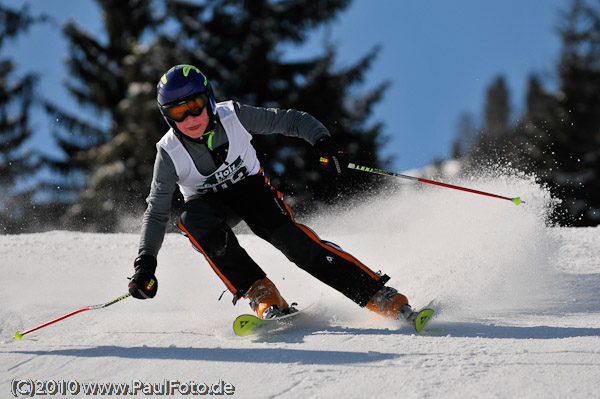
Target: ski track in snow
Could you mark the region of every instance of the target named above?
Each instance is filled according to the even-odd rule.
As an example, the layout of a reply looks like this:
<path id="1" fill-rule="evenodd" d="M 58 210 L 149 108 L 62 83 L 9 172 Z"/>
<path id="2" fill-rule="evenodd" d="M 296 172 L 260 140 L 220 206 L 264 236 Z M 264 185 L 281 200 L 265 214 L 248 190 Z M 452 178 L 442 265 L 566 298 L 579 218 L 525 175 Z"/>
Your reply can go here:
<path id="1" fill-rule="evenodd" d="M 231 325 L 236 315 L 250 312 L 243 300 L 234 307 L 229 293 L 218 299 L 225 287 L 183 236 L 168 234 L 158 259 L 159 292 L 156 299 L 141 301 L 130 298 L 106 308 L 82 313 L 32 333 L 17 342 L 13 337 L 16 330 L 24 331 L 85 306 L 104 303 L 125 293 L 139 239 L 138 234 L 95 234 L 61 231 L 0 237 L 2 288 L 0 292 L 0 397 L 10 397 L 14 379 L 130 383 L 137 381 L 154 384 L 170 380 L 211 384 L 222 380 L 235 386 L 234 398 L 369 397 L 381 398 L 564 398 L 596 398 L 600 389 L 600 265 L 600 228 L 548 228 L 543 220 L 551 201 L 546 191 L 524 178 L 466 180 L 463 185 L 484 191 L 521 196 L 528 203 L 516 207 L 512 203 L 440 188 L 411 188 L 383 197 L 363 199 L 353 206 L 305 222 L 323 238 L 335 242 L 375 270 L 380 270 L 392 277 L 389 284 L 405 294 L 417 309 L 431 302 L 439 312 L 422 333 L 371 314 L 294 266 L 272 247 L 253 235 L 239 234 L 240 242 L 275 282 L 286 299 L 304 305 L 315 303 L 293 326 L 262 336 L 240 338 L 233 334 Z M 74 397 L 90 397 L 81 392 Z"/>

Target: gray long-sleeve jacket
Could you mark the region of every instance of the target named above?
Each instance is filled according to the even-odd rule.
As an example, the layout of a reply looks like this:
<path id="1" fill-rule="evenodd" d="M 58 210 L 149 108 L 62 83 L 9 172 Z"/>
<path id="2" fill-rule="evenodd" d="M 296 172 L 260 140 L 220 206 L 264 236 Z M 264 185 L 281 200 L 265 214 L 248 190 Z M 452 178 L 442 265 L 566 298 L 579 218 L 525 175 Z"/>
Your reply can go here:
<path id="1" fill-rule="evenodd" d="M 170 212 L 172 197 L 179 179 L 173 161 L 167 152 L 157 144 L 157 153 L 154 165 L 153 177 L 150 194 L 146 199 L 148 206 L 144 215 L 139 248 L 139 255 L 148 254 L 156 257 L 159 251 L 163 241 Z M 254 107 L 233 102 L 237 117 L 246 130 L 252 134 L 273 134 L 277 133 L 292 137 L 302 138 L 312 145 L 321 138 L 330 135 L 327 129 L 320 122 L 310 115 L 302 111 Z M 199 172 L 203 175 L 209 175 L 217 170 L 219 166 L 205 144 L 196 140 L 191 139 L 184 135 L 180 135 L 186 148 Z M 220 122 L 213 136 L 213 149 L 228 143 L 227 134 Z"/>

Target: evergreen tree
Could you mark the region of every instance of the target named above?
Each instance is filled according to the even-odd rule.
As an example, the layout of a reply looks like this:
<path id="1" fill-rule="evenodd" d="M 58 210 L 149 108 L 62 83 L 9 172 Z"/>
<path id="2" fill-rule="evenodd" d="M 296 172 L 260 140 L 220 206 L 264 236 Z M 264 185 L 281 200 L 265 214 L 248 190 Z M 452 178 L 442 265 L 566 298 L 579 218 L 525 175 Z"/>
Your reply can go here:
<path id="1" fill-rule="evenodd" d="M 538 76 L 532 74 L 529 78 L 526 96 L 526 109 L 517 128 L 518 134 L 511 151 L 510 158 L 514 165 L 521 170 L 534 173 L 541 181 L 546 182 L 551 180 L 549 172 L 555 165 L 552 147 L 554 126 L 556 119 L 556 115 L 560 114 L 558 107 L 558 101 L 555 95 L 545 90 Z"/>
<path id="2" fill-rule="evenodd" d="M 470 164 L 477 166 L 488 166 L 506 162 L 507 151 L 509 147 L 508 143 L 511 139 L 510 104 L 510 96 L 509 91 L 505 83 L 504 77 L 498 76 L 492 84 L 488 87 L 484 111 L 484 127 L 476 141 L 475 145 L 470 153 Z"/>
<path id="3" fill-rule="evenodd" d="M 467 155 L 474 144 L 477 136 L 477 129 L 474 117 L 470 112 L 464 112 L 459 115 L 457 126 L 457 138 L 454 142 L 452 152 L 452 158 L 461 158 Z"/>
<path id="4" fill-rule="evenodd" d="M 558 96 L 558 110 L 553 128 L 554 153 L 556 165 L 551 176 L 553 183 L 565 198 L 563 207 L 575 225 L 596 225 L 600 223 L 600 37 L 600 3 L 593 7 L 581 0 L 574 0 L 569 12 L 563 16 L 564 21 L 560 30 L 563 46 L 558 72 L 560 85 Z"/>
<path id="5" fill-rule="evenodd" d="M 92 123 L 76 114 L 62 110 L 54 103 L 46 107 L 61 123 L 60 127 L 69 133 L 55 134 L 66 157 L 61 160 L 54 160 L 53 166 L 76 184 L 69 185 L 78 198 L 67 219 L 85 221 L 86 226 L 105 231 L 116 229 L 123 213 L 135 213 L 144 207 L 143 199 L 148 193 L 156 142 L 168 129 L 156 107 L 156 83 L 162 74 L 173 65 L 187 63 L 197 65 L 211 80 L 217 100 L 233 99 L 250 105 L 300 109 L 312 114 L 324 123 L 357 163 L 380 166 L 377 151 L 382 144 L 379 124 L 367 127 L 366 120 L 385 90 L 386 84 L 361 94 L 356 92 L 377 50 L 367 54 L 354 65 L 337 71 L 333 69 L 335 51 L 330 47 L 323 56 L 301 61 L 282 61 L 283 47 L 302 43 L 311 29 L 332 19 L 349 4 L 349 0 L 333 0 L 314 2 L 308 0 L 280 1 L 215 0 L 210 2 L 118 0 L 97 0 L 104 14 L 106 39 L 94 38 L 74 22 L 66 24 L 64 31 L 71 44 L 68 88 L 80 104 L 97 112 L 101 122 Z M 325 181 L 309 144 L 270 135 L 254 139 L 264 168 L 279 189 L 292 194 L 300 205 L 334 199 L 352 187 L 365 188 L 374 178 L 352 173 L 336 178 L 328 175 Z"/>
<path id="6" fill-rule="evenodd" d="M 600 111 L 600 26 L 600 4 L 593 6 L 583 0 L 573 0 L 568 11 L 562 13 L 559 31 L 562 42 L 561 56 L 557 67 L 558 89 L 557 93 L 549 93 L 535 74 L 530 77 L 526 100 L 526 109 L 515 129 L 516 134 L 510 134 L 508 92 L 501 80 L 496 80 L 488 91 L 485 115 L 485 129 L 476 146 L 470 153 L 470 158 L 495 164 L 507 162 L 513 166 L 537 176 L 539 182 L 549 187 L 554 196 L 562 200 L 552 216 L 554 222 L 567 225 L 584 226 L 600 224 Z"/>
<path id="7" fill-rule="evenodd" d="M 493 136 L 499 136 L 506 133 L 509 129 L 510 115 L 509 92 L 503 77 L 499 76 L 488 89 L 486 105 L 485 106 L 485 129 L 487 133 Z"/>
<path id="8" fill-rule="evenodd" d="M 63 219 L 63 228 L 87 229 L 99 231 L 113 231 L 120 222 L 121 215 L 141 209 L 151 174 L 156 141 L 161 137 L 156 126 L 163 122 L 156 111 L 155 83 L 157 68 L 153 67 L 148 45 L 144 40 L 145 35 L 154 31 L 161 21 L 153 14 L 154 2 L 141 0 L 97 0 L 102 11 L 105 37 L 95 37 L 71 20 L 62 29 L 70 44 L 70 55 L 67 61 L 69 77 L 65 86 L 81 106 L 81 111 L 62 109 L 60 105 L 48 101 L 46 107 L 49 113 L 60 122 L 56 127 L 55 136 L 65 158 L 48 160 L 52 168 L 64 176 L 60 191 L 62 197 L 68 189 L 76 199 Z M 89 115 L 91 110 L 98 117 L 90 121 Z"/>
<path id="9" fill-rule="evenodd" d="M 24 216 L 29 207 L 32 191 L 17 187 L 17 183 L 28 177 L 34 172 L 36 164 L 33 154 L 22 149 L 24 145 L 30 137 L 32 132 L 29 123 L 29 112 L 33 99 L 33 88 L 36 78 L 33 74 L 18 76 L 14 62 L 0 55 L 0 233 L 22 232 L 27 221 Z M 25 7 L 19 10 L 9 8 L 0 4 L 0 52 L 7 39 L 12 39 L 29 28 L 36 20 Z"/>
<path id="10" fill-rule="evenodd" d="M 527 167 L 538 175 L 541 181 L 549 186 L 555 195 L 563 200 L 555 215 L 555 220 L 563 224 L 579 226 L 596 225 L 600 222 L 600 6 L 592 7 L 582 0 L 574 0 L 567 12 L 562 13 L 560 31 L 562 50 L 558 68 L 559 90 L 555 95 L 548 95 L 535 80 L 530 83 L 524 129 L 530 152 L 526 152 L 525 161 Z"/>

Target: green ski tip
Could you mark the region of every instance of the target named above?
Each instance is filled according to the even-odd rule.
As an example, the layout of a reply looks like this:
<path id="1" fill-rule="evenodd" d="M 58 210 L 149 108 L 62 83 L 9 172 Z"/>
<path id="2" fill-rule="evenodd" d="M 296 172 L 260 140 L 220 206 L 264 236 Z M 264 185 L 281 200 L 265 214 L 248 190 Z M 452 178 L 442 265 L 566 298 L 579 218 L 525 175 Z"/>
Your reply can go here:
<path id="1" fill-rule="evenodd" d="M 513 202 L 517 205 L 521 204 L 522 201 L 521 201 L 520 197 L 516 197 L 512 199 L 512 203 Z M 524 201 L 523 202 L 524 204 Z"/>
<path id="2" fill-rule="evenodd" d="M 418 314 L 415 320 L 415 328 L 417 332 L 421 332 L 421 331 L 427 323 L 434 313 L 434 310 L 430 309 L 422 309 Z"/>
<path id="3" fill-rule="evenodd" d="M 16 331 L 15 334 L 15 339 L 17 340 L 21 340 L 23 337 L 23 335 L 20 331 Z"/>

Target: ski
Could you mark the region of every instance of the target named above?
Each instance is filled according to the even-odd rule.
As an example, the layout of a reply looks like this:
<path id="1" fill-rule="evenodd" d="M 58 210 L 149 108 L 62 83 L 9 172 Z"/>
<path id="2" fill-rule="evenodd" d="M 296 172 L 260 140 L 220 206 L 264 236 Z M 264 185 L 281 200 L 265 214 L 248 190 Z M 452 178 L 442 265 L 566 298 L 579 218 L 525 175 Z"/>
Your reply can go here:
<path id="1" fill-rule="evenodd" d="M 300 314 L 302 311 L 298 310 L 296 312 L 282 316 L 269 319 L 263 319 L 251 314 L 244 314 L 237 317 L 233 323 L 233 329 L 236 335 L 241 336 L 245 336 L 257 334 L 268 331 L 273 328 L 282 326 L 290 323 L 289 319 Z M 429 308 L 425 308 L 413 313 L 408 319 L 413 325 L 417 332 L 421 332 L 425 326 L 434 314 L 434 310 Z"/>
<path id="2" fill-rule="evenodd" d="M 424 308 L 419 311 L 414 313 L 410 318 L 410 320 L 414 320 L 414 326 L 417 332 L 421 332 L 430 319 L 434 315 L 434 310 L 429 308 Z"/>
<path id="3" fill-rule="evenodd" d="M 295 312 L 285 315 L 268 319 L 263 319 L 251 314 L 244 314 L 237 317 L 233 323 L 233 329 L 236 335 L 241 336 L 247 336 L 270 330 L 275 327 L 281 326 L 289 323 L 289 319 L 300 314 L 311 306 L 309 306 L 302 310 L 296 310 Z"/>

